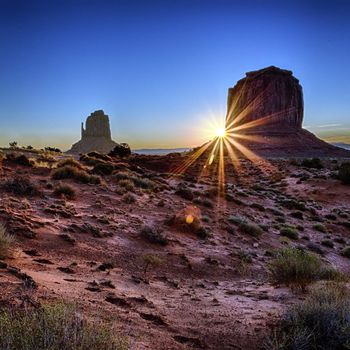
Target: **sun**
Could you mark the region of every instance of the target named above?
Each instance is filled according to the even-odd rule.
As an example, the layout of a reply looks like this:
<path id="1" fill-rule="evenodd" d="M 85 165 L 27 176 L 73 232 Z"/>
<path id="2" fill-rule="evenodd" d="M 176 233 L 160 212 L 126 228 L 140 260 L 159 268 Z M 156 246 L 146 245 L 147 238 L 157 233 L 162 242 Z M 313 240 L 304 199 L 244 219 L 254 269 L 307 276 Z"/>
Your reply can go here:
<path id="1" fill-rule="evenodd" d="M 220 128 L 216 129 L 215 134 L 216 137 L 223 138 L 226 136 L 226 132 L 225 128 L 221 127 L 223 128 Z"/>

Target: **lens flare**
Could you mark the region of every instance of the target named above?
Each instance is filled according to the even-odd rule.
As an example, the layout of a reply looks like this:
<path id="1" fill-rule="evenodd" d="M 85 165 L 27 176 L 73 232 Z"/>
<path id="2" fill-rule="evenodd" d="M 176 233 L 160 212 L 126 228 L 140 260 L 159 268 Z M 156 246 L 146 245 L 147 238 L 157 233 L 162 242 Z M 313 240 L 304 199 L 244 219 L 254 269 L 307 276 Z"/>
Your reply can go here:
<path id="1" fill-rule="evenodd" d="M 216 136 L 220 138 L 224 138 L 226 136 L 226 132 L 225 128 L 221 127 L 223 128 L 218 128 L 215 133 L 215 137 Z"/>

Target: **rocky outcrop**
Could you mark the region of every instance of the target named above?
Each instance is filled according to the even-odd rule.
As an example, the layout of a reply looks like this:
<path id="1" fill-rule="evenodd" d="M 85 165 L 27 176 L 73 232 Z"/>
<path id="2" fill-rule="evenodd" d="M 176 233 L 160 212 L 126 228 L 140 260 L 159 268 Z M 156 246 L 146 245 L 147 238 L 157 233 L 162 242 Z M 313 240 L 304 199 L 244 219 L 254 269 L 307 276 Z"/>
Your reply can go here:
<path id="1" fill-rule="evenodd" d="M 228 90 L 228 103 L 226 121 L 226 130 L 237 142 L 254 153 L 266 157 L 278 157 L 282 156 L 295 157 L 350 157 L 350 152 L 327 143 L 319 139 L 309 131 L 302 129 L 303 117 L 303 96 L 302 87 L 291 71 L 271 66 L 263 69 L 246 73 L 246 77 L 238 81 L 236 85 Z"/>
<path id="2" fill-rule="evenodd" d="M 238 81 L 236 85 L 228 90 L 228 102 L 227 125 L 230 129 L 239 130 L 245 133 L 292 133 L 301 129 L 303 120 L 303 97 L 302 88 L 298 81 L 293 75 L 291 71 L 285 70 L 272 66 L 263 69 L 246 73 L 246 77 Z"/>
<path id="3" fill-rule="evenodd" d="M 86 127 L 82 122 L 81 129 L 81 140 L 73 145 L 69 153 L 86 153 L 94 151 L 101 153 L 108 153 L 117 146 L 117 143 L 112 140 L 109 119 L 108 115 L 105 115 L 103 110 L 98 110 L 90 114 L 86 121 Z"/>

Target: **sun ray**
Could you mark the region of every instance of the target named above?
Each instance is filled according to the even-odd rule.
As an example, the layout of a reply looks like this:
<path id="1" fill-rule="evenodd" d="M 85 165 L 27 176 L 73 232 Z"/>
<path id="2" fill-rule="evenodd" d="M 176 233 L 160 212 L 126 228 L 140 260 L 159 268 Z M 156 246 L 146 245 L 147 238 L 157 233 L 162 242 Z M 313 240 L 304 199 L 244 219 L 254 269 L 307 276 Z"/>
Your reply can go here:
<path id="1" fill-rule="evenodd" d="M 238 142 L 231 138 L 229 138 L 228 141 L 231 145 L 237 149 L 248 159 L 252 162 L 252 164 L 256 166 L 265 173 L 269 172 L 265 169 L 270 169 L 274 168 L 271 163 L 265 160 L 261 157 Z"/>
<path id="2" fill-rule="evenodd" d="M 176 168 L 172 170 L 172 173 L 176 175 L 182 174 L 184 172 L 206 151 L 213 142 L 214 141 L 211 141 L 201 147 L 192 154 L 186 161 L 181 164 Z"/>

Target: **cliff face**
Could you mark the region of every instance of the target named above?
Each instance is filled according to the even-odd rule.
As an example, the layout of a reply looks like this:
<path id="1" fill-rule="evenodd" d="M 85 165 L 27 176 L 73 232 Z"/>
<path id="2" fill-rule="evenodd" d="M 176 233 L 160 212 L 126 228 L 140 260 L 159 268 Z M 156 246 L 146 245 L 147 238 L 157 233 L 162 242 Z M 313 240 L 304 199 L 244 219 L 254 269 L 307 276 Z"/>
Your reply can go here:
<path id="1" fill-rule="evenodd" d="M 104 137 L 110 140 L 111 140 L 111 133 L 110 129 L 109 116 L 105 115 L 103 110 L 98 110 L 90 114 L 86 121 L 86 128 L 85 130 L 82 124 L 82 139 L 89 137 Z"/>
<path id="2" fill-rule="evenodd" d="M 302 88 L 297 79 L 293 76 L 291 71 L 281 69 L 272 66 L 263 69 L 246 73 L 246 77 L 237 82 L 235 86 L 228 91 L 228 108 L 226 120 L 227 128 L 239 128 L 240 132 L 249 133 L 292 133 L 302 129 L 303 117 L 303 97 Z"/>
<path id="3" fill-rule="evenodd" d="M 350 157 L 350 152 L 331 145 L 319 139 L 314 134 L 302 129 L 303 117 L 303 91 L 299 82 L 290 71 L 271 66 L 263 69 L 246 73 L 246 77 L 238 81 L 236 85 L 228 90 L 228 103 L 226 121 L 226 131 L 241 144 L 256 154 L 266 157 L 334 157 Z M 239 134 L 244 134 L 241 138 Z"/>

